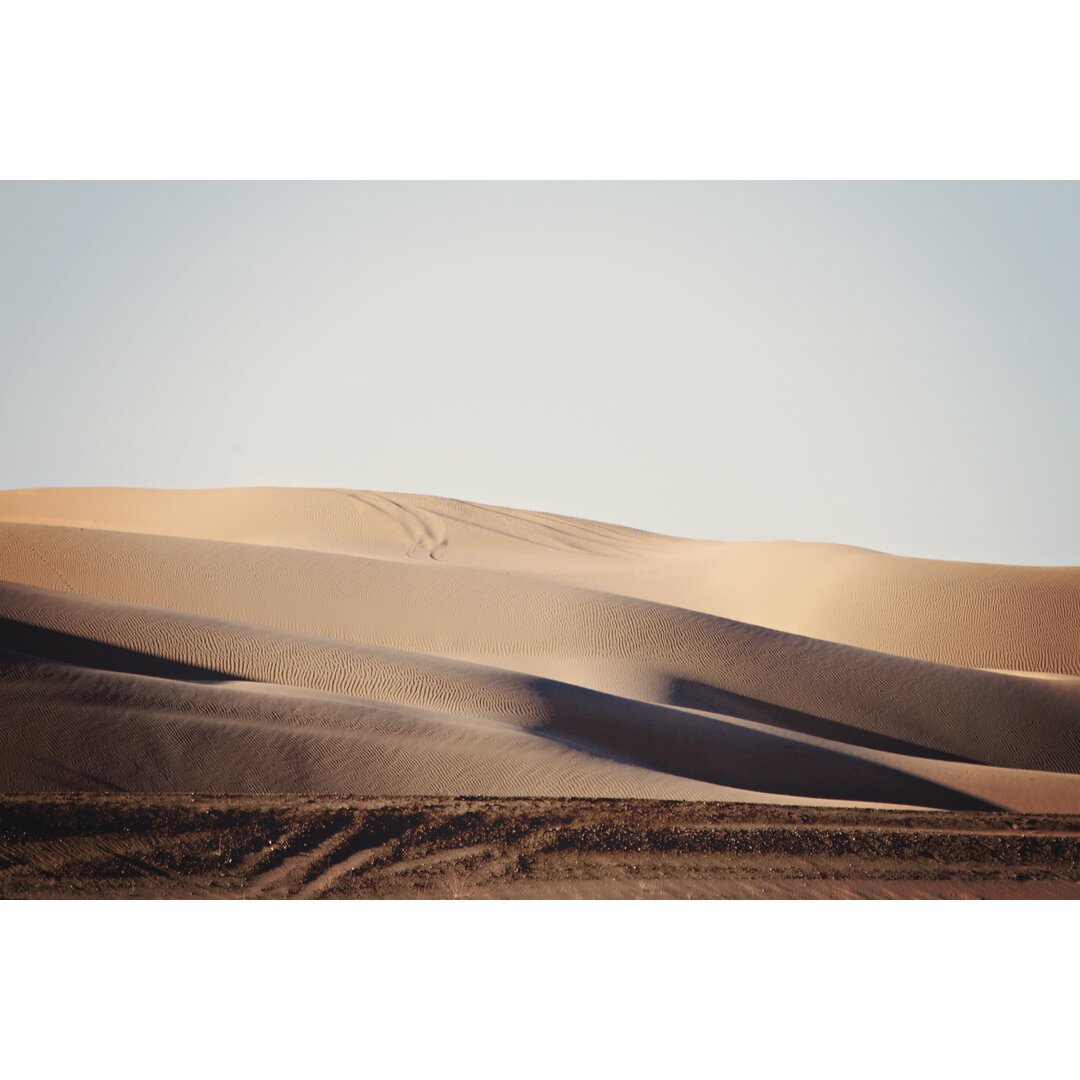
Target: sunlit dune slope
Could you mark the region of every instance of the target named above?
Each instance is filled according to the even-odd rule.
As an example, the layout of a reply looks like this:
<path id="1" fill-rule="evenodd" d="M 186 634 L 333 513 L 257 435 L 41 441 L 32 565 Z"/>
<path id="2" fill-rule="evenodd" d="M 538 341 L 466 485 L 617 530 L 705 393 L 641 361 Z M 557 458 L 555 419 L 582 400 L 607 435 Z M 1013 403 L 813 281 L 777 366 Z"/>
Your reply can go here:
<path id="1" fill-rule="evenodd" d="M 595 522 L 432 497 L 337 490 L 281 488 L 191 491 L 124 489 L 37 489 L 0 492 L 0 521 L 243 543 L 401 562 L 436 562 L 444 566 L 514 573 L 667 604 L 800 634 L 950 664 L 993 669 L 1080 675 L 1080 568 L 1017 567 L 904 558 L 842 545 L 781 542 L 735 543 L 678 539 Z"/>

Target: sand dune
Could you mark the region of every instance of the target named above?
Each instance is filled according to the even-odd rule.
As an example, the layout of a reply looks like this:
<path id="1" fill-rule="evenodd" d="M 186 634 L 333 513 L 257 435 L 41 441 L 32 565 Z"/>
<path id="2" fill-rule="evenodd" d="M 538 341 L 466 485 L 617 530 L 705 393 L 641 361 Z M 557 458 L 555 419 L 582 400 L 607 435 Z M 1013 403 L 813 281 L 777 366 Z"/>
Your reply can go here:
<path id="1" fill-rule="evenodd" d="M 786 543 L 732 543 L 679 539 L 588 521 L 425 496 L 287 488 L 191 491 L 124 489 L 43 489 L 0 492 L 0 521 L 242 543 L 411 563 L 427 560 L 446 566 L 512 573 L 657 602 L 812 637 L 949 664 L 1000 670 L 1080 675 L 1080 568 L 1017 567 L 904 558 L 836 544 Z M 57 578 L 40 583 L 57 588 Z"/>
<path id="2" fill-rule="evenodd" d="M 641 797 L 1043 811 L 1080 811 L 1080 569 L 1004 567 L 907 559 L 837 545 L 687 541 L 599 523 L 427 497 L 302 489 L 179 492 L 119 489 L 0 491 L 0 791 L 79 790 L 350 793 L 363 796 L 464 795 Z"/>

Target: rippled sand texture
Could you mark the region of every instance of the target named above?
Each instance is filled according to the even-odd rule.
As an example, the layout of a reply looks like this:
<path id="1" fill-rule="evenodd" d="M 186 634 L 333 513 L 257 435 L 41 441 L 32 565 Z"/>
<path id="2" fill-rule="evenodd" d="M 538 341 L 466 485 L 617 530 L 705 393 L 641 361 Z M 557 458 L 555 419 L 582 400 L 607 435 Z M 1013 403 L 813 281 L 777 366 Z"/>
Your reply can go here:
<path id="1" fill-rule="evenodd" d="M 1080 812 L 1080 569 L 1009 567 L 906 559 L 838 545 L 691 541 L 579 520 L 436 498 L 333 490 L 269 489 L 181 492 L 119 488 L 0 492 L 0 791 L 77 790 L 348 793 L 361 796 L 455 795 L 636 797 Z"/>

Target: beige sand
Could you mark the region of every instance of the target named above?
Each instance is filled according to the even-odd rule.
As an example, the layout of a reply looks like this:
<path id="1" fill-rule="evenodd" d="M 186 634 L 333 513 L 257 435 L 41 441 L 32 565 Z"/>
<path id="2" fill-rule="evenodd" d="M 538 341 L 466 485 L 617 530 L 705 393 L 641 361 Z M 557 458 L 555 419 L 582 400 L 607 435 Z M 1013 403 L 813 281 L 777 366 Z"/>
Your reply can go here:
<path id="1" fill-rule="evenodd" d="M 427 497 L 326 490 L 266 489 L 185 492 L 117 489 L 0 492 L 0 791 L 86 790 L 635 797 L 1080 812 L 1080 569 L 1006 567 L 906 559 L 838 545 L 690 541 L 585 521 Z"/>

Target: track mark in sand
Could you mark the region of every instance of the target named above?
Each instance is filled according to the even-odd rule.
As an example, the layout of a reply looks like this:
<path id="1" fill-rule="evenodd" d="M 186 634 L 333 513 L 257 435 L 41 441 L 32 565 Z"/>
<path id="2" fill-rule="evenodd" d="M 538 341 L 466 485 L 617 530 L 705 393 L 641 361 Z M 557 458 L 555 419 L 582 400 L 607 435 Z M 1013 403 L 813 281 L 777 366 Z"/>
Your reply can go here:
<path id="1" fill-rule="evenodd" d="M 404 534 L 406 555 L 410 558 L 415 558 L 420 554 L 436 561 L 440 560 L 448 542 L 445 524 L 437 515 L 404 504 L 385 495 L 339 490 L 341 494 L 386 516 Z"/>
<path id="2" fill-rule="evenodd" d="M 449 877 L 457 869 L 487 882 L 499 879 L 507 875 L 515 860 L 500 858 L 497 851 L 491 844 L 483 843 L 460 847 L 451 847 L 416 857 L 403 859 L 374 870 L 367 876 L 368 880 L 384 885 L 391 881 L 404 889 L 411 878 L 416 878 L 412 885 L 419 891 L 428 887 L 432 877 L 439 879 Z M 451 883 L 449 890 L 454 898 L 458 898 L 458 890 Z M 358 862 L 352 869 L 359 868 L 363 863 Z M 483 872 L 477 875 L 481 867 Z"/>
<path id="3" fill-rule="evenodd" d="M 335 847 L 342 835 L 353 824 L 354 815 L 343 809 L 333 813 L 330 819 L 289 829 L 279 840 L 257 850 L 235 871 L 237 877 L 244 881 L 244 895 L 254 898 L 285 898 L 302 880 L 311 863 Z"/>
<path id="4" fill-rule="evenodd" d="M 245 888 L 245 894 L 252 898 L 287 898 L 295 894 L 298 887 L 312 867 L 329 859 L 333 850 L 341 841 L 341 831 L 335 831 L 332 835 L 312 848 L 307 848 L 285 856 L 280 862 L 273 860 L 269 868 L 253 877 Z"/>
<path id="5" fill-rule="evenodd" d="M 355 870 L 384 857 L 391 857 L 398 841 L 416 826 L 423 823 L 424 815 L 418 812 L 404 814 L 390 809 L 364 814 L 357 827 L 346 832 L 338 844 L 332 846 L 325 856 L 313 861 L 303 880 L 303 885 L 295 895 L 299 898 L 312 898 L 325 894 L 335 883 Z"/>
<path id="6" fill-rule="evenodd" d="M 445 523 L 435 514 L 409 506 L 387 496 L 382 496 L 383 500 L 396 508 L 400 514 L 399 523 L 413 543 L 407 552 L 410 558 L 416 557 L 417 551 L 422 551 L 432 560 L 439 560 L 448 543 Z"/>
<path id="7" fill-rule="evenodd" d="M 31 542 L 21 538 L 22 545 L 47 568 L 63 585 L 65 590 L 69 592 L 77 592 L 56 566 Z"/>
<path id="8" fill-rule="evenodd" d="M 373 811 L 358 817 L 345 811 L 335 821 L 328 832 L 326 828 L 304 838 L 286 836 L 281 845 L 282 858 L 263 850 L 250 869 L 255 869 L 261 864 L 265 868 L 249 880 L 244 891 L 250 898 L 315 898 L 325 893 L 339 880 L 353 871 L 393 855 L 396 843 L 401 836 L 421 820 L 421 816 Z"/>
<path id="9" fill-rule="evenodd" d="M 324 895 L 342 878 L 357 870 L 376 862 L 379 858 L 391 855 L 393 848 L 393 841 L 374 848 L 364 847 L 354 853 L 342 856 L 340 852 L 331 852 L 313 859 L 311 865 L 316 872 L 314 877 L 304 883 L 300 889 L 291 895 L 298 899 L 314 899 Z M 343 846 L 348 849 L 352 846 L 347 840 Z M 324 870 L 318 871 L 318 865 L 324 866 Z"/>

